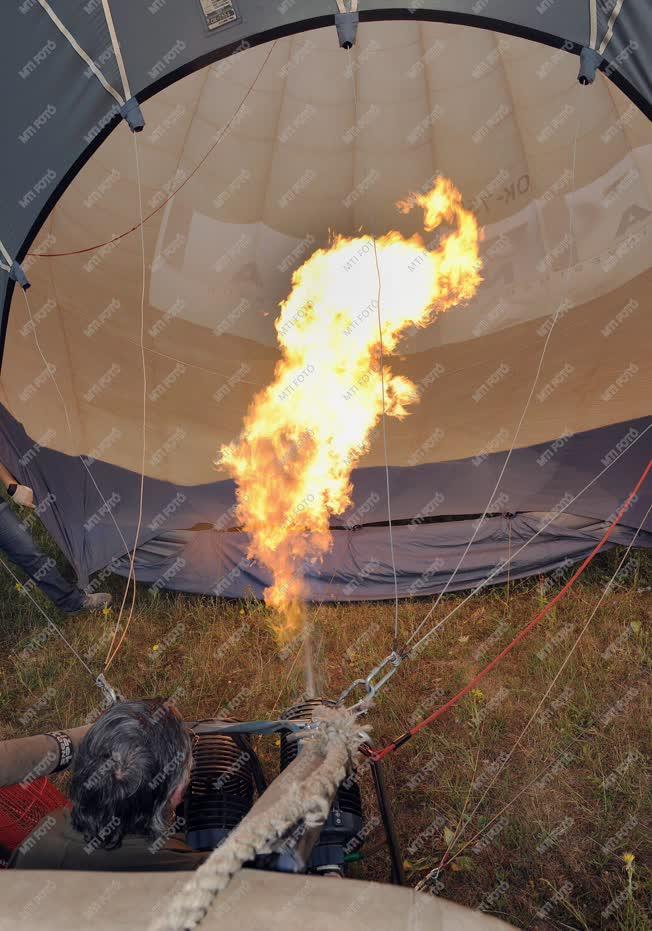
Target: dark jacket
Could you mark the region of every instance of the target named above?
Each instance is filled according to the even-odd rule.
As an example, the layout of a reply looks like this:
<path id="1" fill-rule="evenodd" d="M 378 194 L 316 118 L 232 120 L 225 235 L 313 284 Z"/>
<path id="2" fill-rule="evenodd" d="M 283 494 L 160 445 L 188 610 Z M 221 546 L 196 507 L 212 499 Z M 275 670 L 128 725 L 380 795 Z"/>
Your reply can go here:
<path id="1" fill-rule="evenodd" d="M 155 842 L 145 836 L 129 835 L 124 837 L 120 846 L 111 850 L 102 849 L 92 838 L 89 844 L 72 826 L 69 808 L 63 808 L 52 812 L 45 817 L 14 852 L 9 863 L 10 868 L 27 869 L 50 869 L 126 871 L 193 870 L 207 858 L 208 853 L 194 851 L 176 834 Z"/>

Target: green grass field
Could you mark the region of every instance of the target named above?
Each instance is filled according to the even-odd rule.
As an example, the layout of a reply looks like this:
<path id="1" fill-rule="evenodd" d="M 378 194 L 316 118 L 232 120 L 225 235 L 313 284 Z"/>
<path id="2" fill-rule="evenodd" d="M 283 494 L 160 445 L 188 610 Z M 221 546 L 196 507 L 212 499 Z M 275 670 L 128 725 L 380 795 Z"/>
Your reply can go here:
<path id="1" fill-rule="evenodd" d="M 410 884 L 415 883 L 449 854 L 433 892 L 501 917 L 522 929 L 618 929 L 637 931 L 650 928 L 649 818 L 650 687 L 649 623 L 651 611 L 652 553 L 633 551 L 569 659 L 569 653 L 624 552 L 617 549 L 599 557 L 550 616 L 469 697 L 387 760 L 386 777 Z M 129 631 L 107 678 L 128 697 L 173 696 L 187 720 L 227 713 L 240 718 L 276 715 L 303 696 L 303 651 L 298 641 L 281 647 L 271 633 L 267 608 L 253 600 L 235 602 L 166 593 L 154 597 L 140 587 Z M 469 601 L 410 663 L 403 665 L 367 717 L 375 744 L 383 744 L 443 702 L 494 656 L 560 587 L 564 578 L 533 579 L 487 590 Z M 101 697 L 91 677 L 57 636 L 44 636 L 44 618 L 4 571 L 0 579 L 0 738 L 80 724 L 99 714 Z M 311 605 L 305 613 L 312 624 L 318 694 L 335 698 L 354 677 L 365 675 L 391 650 L 392 604 L 366 603 L 355 605 Z M 38 592 L 36 597 L 95 674 L 101 672 L 116 615 L 61 619 Z M 384 881 L 389 877 L 389 861 L 383 848 L 355 866 L 357 876 Z M 401 602 L 400 629 L 405 638 L 425 615 L 430 599 Z M 278 750 L 270 739 L 256 745 L 269 775 L 275 771 Z M 444 597 L 434 621 L 463 599 L 461 593 Z M 374 813 L 370 778 L 363 772 L 362 783 L 368 814 Z M 114 577 L 109 588 L 121 594 L 125 582 Z M 368 838 L 370 850 L 381 835 Z"/>

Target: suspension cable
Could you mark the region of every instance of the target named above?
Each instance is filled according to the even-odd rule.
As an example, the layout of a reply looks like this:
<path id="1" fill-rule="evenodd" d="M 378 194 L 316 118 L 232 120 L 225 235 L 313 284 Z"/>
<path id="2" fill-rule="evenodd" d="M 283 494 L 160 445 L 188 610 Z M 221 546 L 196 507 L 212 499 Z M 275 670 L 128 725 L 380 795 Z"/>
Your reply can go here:
<path id="1" fill-rule="evenodd" d="M 486 826 L 468 842 L 466 842 L 454 856 L 448 857 L 453 844 L 461 837 L 487 795 L 509 762 L 526 733 L 536 718 L 539 712 L 571 658 L 603 601 L 609 592 L 614 581 L 628 557 L 633 546 L 652 509 L 652 503 L 635 532 L 614 572 L 608 581 L 586 622 L 568 652 L 548 687 L 507 755 L 502 761 L 496 772 L 492 777 L 474 808 L 466 817 L 448 846 L 437 869 L 440 870 L 454 859 L 486 830 Z"/>
<path id="2" fill-rule="evenodd" d="M 91 676 L 95 683 L 97 679 L 96 675 L 68 640 L 60 629 L 51 619 L 29 590 L 19 579 L 0 555 L 0 562 L 2 565 L 12 577 L 14 581 L 22 590 L 45 619 L 48 626 L 52 628 L 85 669 Z"/>
<path id="3" fill-rule="evenodd" d="M 541 524 L 538 530 L 533 534 L 511 555 L 510 560 L 506 560 L 497 566 L 458 604 L 453 608 L 429 631 L 413 644 L 405 654 L 406 657 L 417 651 L 434 633 L 462 607 L 481 590 L 517 556 L 521 553 L 548 527 L 594 484 L 652 428 L 650 423 L 629 446 L 608 463 L 605 467 L 562 507 L 555 511 L 550 519 Z"/>
<path id="4" fill-rule="evenodd" d="M 143 214 L 142 181 L 138 146 L 134 134 L 135 156 L 139 197 L 140 221 L 132 230 L 140 229 L 142 272 L 140 330 L 140 346 L 143 377 L 142 424 L 142 447 L 139 501 L 139 512 L 134 545 L 130 555 L 129 573 L 112 641 L 105 662 L 104 673 L 108 670 L 118 653 L 125 639 L 134 611 L 136 595 L 135 560 L 138 541 L 142 524 L 146 449 L 147 402 L 147 377 L 144 338 L 144 311 L 146 276 L 146 265 L 144 235 L 144 224 L 156 211 L 144 218 Z M 225 135 L 257 82 L 276 44 L 275 40 L 240 104 L 214 144 L 191 173 L 168 199 L 172 198 L 196 172 L 205 161 L 210 153 Z M 123 614 L 130 583 L 132 583 L 132 596 L 128 618 L 117 644 L 115 642 Z"/>
<path id="5" fill-rule="evenodd" d="M 399 636 L 399 606 L 398 583 L 395 555 L 391 509 L 391 501 L 388 448 L 387 441 L 387 426 L 384 365 L 384 348 L 382 328 L 381 305 L 381 296 L 382 282 L 377 250 L 376 235 L 372 236 L 378 285 L 377 290 L 377 313 L 379 337 L 382 413 L 381 417 L 382 429 L 388 520 L 388 530 L 393 577 L 394 597 L 393 651 L 397 651 Z M 352 83 L 354 110 L 354 125 L 357 120 L 358 105 L 356 79 L 356 72 L 353 66 L 352 46 L 348 51 L 349 65 Z M 345 12 L 343 0 L 337 0 L 341 12 Z M 357 11 L 357 0 L 353 0 L 352 12 Z"/>
<path id="6" fill-rule="evenodd" d="M 532 400 L 543 366 L 547 351 L 555 325 L 562 311 L 565 301 L 561 301 L 558 305 L 547 333 L 542 349 L 533 381 L 509 448 L 495 484 L 480 519 L 476 523 L 474 531 L 448 580 L 431 607 L 423 619 L 408 639 L 406 643 L 410 643 L 435 611 L 458 572 L 484 521 L 494 499 L 509 463 Z M 567 292 L 570 285 L 570 273 L 573 260 L 573 213 L 569 205 L 569 261 L 566 273 L 565 288 Z M 576 120 L 572 152 L 572 163 L 570 187 L 573 191 L 575 184 L 577 144 L 580 122 L 581 109 Z"/>
<path id="7" fill-rule="evenodd" d="M 379 337 L 381 380 L 382 408 L 382 414 L 381 418 L 384 455 L 384 460 L 388 517 L 388 528 L 393 575 L 394 589 L 394 617 L 393 640 L 393 650 L 397 652 L 399 636 L 399 602 L 397 574 L 393 536 L 388 451 L 386 422 L 387 424 L 384 370 L 384 354 L 381 313 L 381 276 L 378 258 L 376 240 L 374 235 L 373 240 L 375 261 L 378 279 L 377 302 L 377 309 Z"/>
<path id="8" fill-rule="evenodd" d="M 531 632 L 550 611 L 569 591 L 607 541 L 646 479 L 652 467 L 652 460 L 650 460 L 624 503 L 597 544 L 561 589 L 544 607 L 517 635 L 509 644 L 468 682 L 466 686 L 422 721 L 415 725 L 382 749 L 374 751 L 374 758 L 380 760 L 397 749 L 452 708 L 475 687 Z"/>
<path id="9" fill-rule="evenodd" d="M 575 737 L 568 741 L 562 753 L 558 755 L 556 760 L 543 766 L 538 772 L 536 776 L 523 786 L 487 823 L 455 854 L 447 860 L 445 864 L 434 868 L 421 880 L 415 885 L 415 891 L 420 891 L 428 886 L 430 880 L 438 878 L 443 868 L 449 865 L 471 844 L 488 831 L 491 827 L 502 815 L 506 811 L 533 786 L 537 784 L 543 775 L 549 770 L 551 766 L 563 759 L 565 755 L 573 745 L 579 742 L 592 731 L 596 733 L 595 725 L 591 724 L 582 729 Z"/>
<path id="10" fill-rule="evenodd" d="M 27 255 L 49 259 L 53 258 L 83 254 L 94 251 L 119 241 L 135 232 L 141 225 L 146 223 L 170 202 L 194 176 L 204 164 L 214 150 L 221 142 L 230 129 L 254 88 L 278 41 L 274 40 L 267 55 L 237 108 L 218 135 L 215 141 L 188 175 L 183 180 L 176 189 L 169 194 L 165 199 L 140 222 L 121 233 L 103 242 L 79 249 L 60 252 L 27 252 Z"/>
<path id="11" fill-rule="evenodd" d="M 139 509 L 133 547 L 130 554 L 129 571 L 113 636 L 105 661 L 104 672 L 108 671 L 124 640 L 132 618 L 136 596 L 135 559 L 142 523 L 144 495 L 145 467 L 147 440 L 146 434 L 147 426 L 147 369 L 144 345 L 146 266 L 143 218 L 143 204 L 141 170 L 137 135 L 133 134 L 135 160 L 140 214 L 141 281 L 140 320 L 140 351 L 142 371 L 142 428 L 141 463 L 139 493 Z M 115 641 L 119 629 L 130 584 L 132 584 L 132 597 L 128 618 L 119 641 L 113 650 Z"/>
<path id="12" fill-rule="evenodd" d="M 65 400 L 54 373 L 56 367 L 50 363 L 43 352 L 38 336 L 36 325 L 31 310 L 29 298 L 26 289 L 21 289 L 26 303 L 29 320 L 34 337 L 35 344 L 47 371 L 54 385 L 56 391 L 62 404 L 67 426 L 71 439 L 73 435 L 72 426 Z M 76 458 L 79 458 L 101 499 L 104 507 L 111 518 L 125 549 L 125 554 L 129 552 L 129 547 L 125 538 L 105 497 L 82 454 L 78 454 Z"/>
<path id="13" fill-rule="evenodd" d="M 129 573 L 113 637 L 106 659 L 104 671 L 107 671 L 124 640 L 125 635 L 133 614 L 136 592 L 136 584 L 134 572 L 135 552 L 142 524 L 146 443 L 146 419 L 147 381 L 144 339 L 145 260 L 144 237 L 144 224 L 174 197 L 197 172 L 227 133 L 255 86 L 276 45 L 276 39 L 272 44 L 255 77 L 237 108 L 214 142 L 193 170 L 173 192 L 153 211 L 148 216 L 143 216 L 142 185 L 138 147 L 135 135 L 134 139 L 139 197 L 140 221 L 129 230 L 113 238 L 103 245 L 117 241 L 139 229 L 141 233 L 141 247 L 142 269 L 140 345 L 143 376 L 143 428 L 138 522 L 133 550 L 127 543 L 114 515 L 82 455 L 79 457 L 101 498 L 117 530 L 125 549 L 125 554 L 130 553 Z M 65 400 L 54 375 L 53 368 L 46 359 L 40 344 L 26 291 L 23 290 L 29 316 L 38 350 L 62 403 L 69 432 L 72 436 L 72 427 Z M 130 610 L 126 626 L 118 643 L 114 649 L 114 645 L 121 621 L 130 583 L 133 579 L 133 589 Z M 60 253 L 27 253 L 31 255 L 51 258 L 93 251 L 101 246 L 96 245 L 84 249 Z"/>
<path id="14" fill-rule="evenodd" d="M 422 645 L 449 619 L 454 615 L 480 591 L 517 556 L 521 553 L 549 526 L 621 459 L 652 428 L 651 424 L 644 428 L 626 449 L 619 453 L 564 505 L 556 510 L 547 521 L 540 523 L 539 529 L 534 533 L 506 560 L 496 566 L 478 585 L 445 615 L 440 622 L 423 635 L 417 643 L 405 649 L 399 654 L 391 653 L 365 678 L 357 678 L 344 690 L 338 700 L 339 704 L 357 688 L 363 687 L 366 692 L 366 699 L 357 703 L 361 712 L 367 710 L 369 700 L 373 699 L 395 673 L 404 661 L 411 658 Z"/>

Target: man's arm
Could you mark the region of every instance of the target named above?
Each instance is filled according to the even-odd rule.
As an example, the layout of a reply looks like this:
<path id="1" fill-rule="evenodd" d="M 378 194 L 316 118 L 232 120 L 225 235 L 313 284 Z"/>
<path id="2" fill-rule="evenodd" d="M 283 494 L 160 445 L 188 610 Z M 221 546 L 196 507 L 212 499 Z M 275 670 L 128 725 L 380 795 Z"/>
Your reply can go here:
<path id="1" fill-rule="evenodd" d="M 17 482 L 16 480 L 7 469 L 0 461 L 0 481 L 4 484 L 8 491 L 10 497 L 18 504 L 27 508 L 34 509 L 34 497 L 32 489 Z"/>
<path id="2" fill-rule="evenodd" d="M 13 483 L 17 484 L 15 479 L 7 469 L 1 461 L 0 463 L 0 480 L 6 488 Z"/>

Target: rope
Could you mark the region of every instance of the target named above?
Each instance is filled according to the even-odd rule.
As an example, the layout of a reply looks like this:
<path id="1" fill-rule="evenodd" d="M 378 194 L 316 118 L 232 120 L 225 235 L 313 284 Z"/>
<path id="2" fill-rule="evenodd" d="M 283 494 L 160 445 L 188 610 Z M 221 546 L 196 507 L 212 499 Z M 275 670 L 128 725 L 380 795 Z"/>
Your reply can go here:
<path id="1" fill-rule="evenodd" d="M 480 519 L 476 524 L 474 531 L 461 556 L 453 572 L 426 615 L 407 641 L 408 645 L 431 616 L 438 606 L 460 568 L 484 521 L 497 492 L 510 460 L 539 380 L 547 350 L 555 325 L 564 305 L 564 300 L 557 307 L 543 345 L 534 379 L 509 449 L 493 489 Z M 576 164 L 577 144 L 581 110 L 576 122 L 572 153 L 571 192 L 574 188 Z M 570 243 L 569 262 L 566 274 L 566 289 L 570 280 L 570 271 L 573 259 L 573 217 L 572 210 L 569 206 L 569 239 Z"/>
<path id="2" fill-rule="evenodd" d="M 64 397 L 54 376 L 54 366 L 50 365 L 41 348 L 37 333 L 36 326 L 32 317 L 31 308 L 27 292 L 24 288 L 23 293 L 33 334 L 34 334 L 35 343 L 45 367 L 53 382 L 56 391 L 63 405 L 68 431 L 72 436 L 72 427 Z"/>
<path id="3" fill-rule="evenodd" d="M 141 473 L 139 515 L 133 550 L 127 543 L 111 509 L 107 509 L 123 543 L 126 553 L 130 553 L 129 573 L 113 637 L 106 659 L 105 672 L 112 663 L 123 642 L 132 617 L 135 604 L 136 588 L 134 573 L 135 551 L 142 524 L 145 461 L 146 453 L 146 387 L 147 383 L 144 340 L 145 257 L 144 246 L 144 224 L 172 199 L 198 171 L 212 152 L 225 136 L 251 93 L 274 49 L 276 41 L 271 46 L 253 81 L 230 119 L 225 125 L 215 141 L 189 175 L 158 207 L 147 216 L 143 218 L 142 191 L 138 146 L 134 135 L 139 196 L 140 222 L 127 231 L 100 245 L 117 241 L 139 229 L 141 233 L 141 250 L 143 273 L 141 295 L 141 321 L 140 338 L 141 360 L 143 368 L 143 447 L 141 463 Z M 32 320 L 32 326 L 36 343 L 46 368 L 52 379 L 56 390 L 62 402 L 69 432 L 73 433 L 65 401 L 50 366 L 43 353 Z M 132 599 L 128 619 L 119 641 L 113 649 L 122 618 L 130 583 L 133 579 Z M 27 253 L 34 256 L 47 257 L 58 257 L 89 252 L 101 247 L 96 245 L 84 249 L 60 253 Z M 82 456 L 81 460 L 105 506 L 107 502 Z M 26 293 L 23 291 L 31 320 L 31 311 Z M 46 0 L 38 0 L 43 4 Z"/>
<path id="4" fill-rule="evenodd" d="M 512 515 L 507 515 L 508 533 L 508 554 L 507 577 L 507 583 L 506 598 L 505 611 L 509 611 L 510 591 L 510 574 L 512 557 L 511 554 L 512 532 Z"/>
<path id="5" fill-rule="evenodd" d="M 72 428 L 65 400 L 55 377 L 53 369 L 45 356 L 41 347 L 33 317 L 27 291 L 23 290 L 29 319 L 37 348 L 45 367 L 54 385 L 58 395 L 62 403 L 69 433 L 72 437 Z M 128 546 L 111 508 L 108 505 L 105 497 L 82 455 L 78 455 L 80 460 L 100 497 L 107 512 L 110 516 L 125 547 L 125 552 L 128 552 Z M 49 617 L 27 589 L 24 589 L 30 599 L 47 621 L 51 625 L 62 640 L 96 681 L 96 676 L 54 623 Z M 1 559 L 2 563 L 8 570 L 17 583 L 20 584 L 16 577 Z"/>
<path id="6" fill-rule="evenodd" d="M 393 646 L 394 651 L 398 649 L 399 626 L 399 597 L 391 512 L 391 502 L 388 451 L 387 442 L 385 384 L 384 377 L 384 351 L 381 314 L 381 276 L 378 258 L 376 239 L 373 235 L 374 255 L 378 282 L 377 295 L 377 310 L 379 337 L 382 405 L 382 429 L 388 517 L 388 528 L 394 587 L 394 613 Z M 357 116 L 358 105 L 355 69 L 351 68 L 354 110 L 353 115 L 355 124 Z M 352 49 L 348 49 L 349 65 L 351 65 Z M 353 0 L 356 6 L 352 6 L 352 12 L 357 11 L 357 0 Z M 341 12 L 345 12 L 343 1 L 341 7 Z"/>
<path id="7" fill-rule="evenodd" d="M 421 722 L 411 728 L 393 742 L 373 753 L 373 759 L 379 761 L 402 745 L 453 707 L 485 678 L 540 622 L 558 602 L 563 598 L 592 561 L 607 541 L 646 479 L 652 467 L 652 458 L 648 463 L 628 497 L 598 543 L 562 588 L 498 655 L 473 677 L 465 687 Z"/>
<path id="8" fill-rule="evenodd" d="M 597 36 L 597 0 L 589 0 L 590 26 L 589 46 L 594 49 L 596 48 Z"/>
<path id="9" fill-rule="evenodd" d="M 135 560 L 138 541 L 142 525 L 144 493 L 147 416 L 147 372 L 144 342 L 145 311 L 146 265 L 144 237 L 142 186 L 139 151 L 136 133 L 133 136 L 140 213 L 141 265 L 140 340 L 143 391 L 142 398 L 142 437 L 139 500 L 139 511 L 133 546 L 130 556 L 129 572 L 112 640 L 106 658 L 104 672 L 108 670 L 123 643 L 133 615 L 136 597 Z M 114 649 L 115 640 L 119 629 L 130 584 L 132 584 L 132 597 L 128 618 L 119 641 Z"/>
<path id="10" fill-rule="evenodd" d="M 142 197 L 137 145 L 136 152 L 138 176 L 140 212 L 141 217 L 140 222 L 125 232 L 101 244 L 74 251 L 55 253 L 28 252 L 28 255 L 39 257 L 60 257 L 86 253 L 122 239 L 138 229 L 141 229 L 141 252 L 143 248 L 143 225 L 169 202 L 199 170 L 212 152 L 225 136 L 251 93 L 274 49 L 277 41 L 274 41 L 247 92 L 213 144 L 188 176 L 159 206 L 144 218 L 142 214 Z M 66 405 L 57 382 L 39 344 L 35 326 L 32 320 L 32 326 L 37 346 L 46 367 L 55 385 L 56 390 L 62 402 L 69 432 L 73 433 Z M 128 579 L 114 635 L 107 659 L 105 672 L 123 641 L 126 628 L 116 650 L 111 654 L 124 608 L 129 585 Z M 125 555 L 130 549 L 111 509 L 107 509 L 125 548 Z M 105 506 L 106 501 L 95 479 L 82 456 L 80 458 Z M 139 534 L 142 521 L 142 495 L 143 491 L 142 478 L 144 470 L 144 452 L 141 473 L 141 493 L 139 518 L 136 542 Z M 141 356 L 144 351 L 142 324 L 144 317 L 143 305 L 145 284 L 143 278 L 143 291 L 141 297 Z M 50 13 L 65 34 L 65 29 L 44 0 L 38 0 Z M 135 598 L 135 582 L 128 624 L 131 620 Z M 0 249 L 10 263 L 11 260 L 0 240 Z M 31 320 L 31 311 L 26 293 L 23 291 Z M 133 570 L 134 553 L 130 560 L 130 577 Z M 143 361 L 144 382 L 146 382 L 146 372 L 144 358 Z M 145 447 L 144 426 L 143 428 L 143 450 Z M 143 407 L 146 403 L 146 389 Z M 144 410 L 143 417 L 145 423 L 146 414 Z"/>
<path id="11" fill-rule="evenodd" d="M 132 96 L 121 48 L 115 28 L 112 15 L 109 4 L 109 0 L 102 0 L 103 8 L 115 55 L 122 82 L 124 92 L 125 100 L 129 100 Z"/>
<path id="12" fill-rule="evenodd" d="M 28 588 L 23 585 L 19 579 L 5 561 L 0 556 L 0 562 L 7 571 L 12 576 L 17 586 L 18 584 L 36 608 L 43 616 L 48 624 L 56 633 L 95 681 L 96 676 L 84 660 L 70 643 L 56 624 L 51 620 L 49 616 L 33 596 Z"/>
<path id="13" fill-rule="evenodd" d="M 390 485 L 387 441 L 385 388 L 384 375 L 384 355 L 380 306 L 381 292 L 381 278 L 375 237 L 373 237 L 374 253 L 378 279 L 377 305 L 378 319 L 381 375 L 382 409 L 382 429 L 388 517 L 388 527 L 394 586 L 394 624 L 393 647 L 395 651 L 398 647 L 399 625 L 399 602 L 398 585 L 392 526 Z"/>
<path id="14" fill-rule="evenodd" d="M 87 65 L 100 82 L 106 91 L 111 94 L 120 106 L 124 105 L 125 101 L 121 95 L 108 82 L 96 64 L 79 44 L 73 35 L 61 21 L 51 7 L 47 0 L 38 0 L 39 4 L 72 47 Z"/>
<path id="15" fill-rule="evenodd" d="M 135 156 L 139 197 L 140 222 L 132 229 L 140 229 L 141 246 L 142 274 L 140 328 L 140 339 L 141 361 L 143 377 L 142 416 L 142 446 L 138 519 L 134 543 L 131 553 L 128 577 L 119 612 L 113 637 L 106 658 L 104 672 L 108 670 L 118 653 L 124 641 L 133 616 L 136 594 L 135 561 L 137 545 L 142 525 L 146 448 L 147 408 L 147 376 L 144 338 L 145 316 L 144 308 L 146 281 L 146 266 L 144 236 L 144 224 L 156 211 L 147 217 L 143 216 L 142 184 L 138 144 L 134 133 Z M 255 85 L 275 46 L 274 42 L 248 90 L 237 109 L 222 131 L 217 140 L 193 171 L 168 199 L 172 198 L 199 168 L 203 164 L 210 153 L 224 136 Z M 132 596 L 128 618 L 119 640 L 115 643 L 122 618 L 129 588 L 132 582 Z"/>
<path id="16" fill-rule="evenodd" d="M 257 854 L 271 853 L 296 825 L 303 824 L 309 828 L 321 826 L 328 816 L 333 797 L 341 782 L 345 779 L 358 752 L 367 735 L 360 731 L 355 718 L 349 711 L 321 706 L 313 716 L 319 726 L 316 732 L 307 732 L 315 738 L 307 741 L 296 762 L 308 775 L 301 781 L 297 778 L 287 786 L 285 792 L 278 801 L 260 813 L 253 809 L 214 851 L 167 906 L 164 913 L 152 922 L 149 931 L 187 931 L 200 923 L 216 895 L 225 889 L 233 875 L 247 862 L 253 860 Z"/>
<path id="17" fill-rule="evenodd" d="M 101 244 L 74 251 L 58 253 L 27 253 L 34 256 L 56 257 L 86 253 L 122 239 L 139 228 L 141 235 L 142 275 L 140 345 L 143 376 L 143 418 L 141 467 L 138 520 L 133 548 L 129 547 L 110 508 L 109 512 L 124 545 L 125 553 L 130 552 L 129 572 L 113 636 L 105 662 L 104 673 L 108 670 L 123 643 L 133 615 L 136 595 L 136 584 L 134 568 L 137 543 L 142 524 L 146 449 L 146 423 L 147 379 L 144 340 L 144 309 L 146 273 L 145 268 L 144 224 L 169 202 L 199 170 L 226 134 L 251 93 L 276 45 L 276 40 L 271 46 L 253 81 L 230 119 L 225 125 L 215 141 L 192 171 L 183 181 L 158 207 L 144 218 L 143 214 L 142 187 L 138 146 L 134 133 L 134 139 L 139 197 L 140 222 L 125 232 Z M 122 61 L 108 4 L 103 0 L 107 20 L 114 44 L 126 93 L 129 85 Z M 132 596 L 128 618 L 118 643 L 115 643 L 121 623 L 129 587 L 132 582 Z M 55 379 L 39 345 L 39 349 L 64 406 L 64 410 L 70 433 L 71 427 L 65 402 Z M 80 457 L 104 503 L 106 502 L 81 455 Z M 56 18 L 44 0 L 38 0 L 49 11 L 64 33 L 65 29 Z"/>
<path id="18" fill-rule="evenodd" d="M 498 574 L 510 564 L 512 559 L 521 553 L 545 530 L 580 497 L 614 466 L 624 456 L 628 453 L 635 444 L 645 436 L 652 427 L 651 423 L 633 440 L 629 447 L 618 454 L 562 507 L 555 510 L 550 519 L 540 524 L 539 529 L 534 533 L 506 560 L 499 564 L 467 595 L 444 616 L 442 620 L 410 647 L 403 650 L 399 658 L 400 662 L 412 657 L 421 646 L 448 620 L 473 598 Z M 366 679 L 355 680 L 340 696 L 339 703 L 358 685 L 366 683 L 368 692 L 371 680 L 386 666 L 391 662 L 395 666 L 394 673 L 399 665 L 394 662 L 392 653 L 383 660 Z M 373 690 L 374 695 L 384 686 L 391 676 L 386 674 L 381 681 L 375 684 Z"/>
<path id="19" fill-rule="evenodd" d="M 616 0 L 615 5 L 611 12 L 606 32 L 598 50 L 599 54 L 604 54 L 607 46 L 612 39 L 615 22 L 621 10 L 623 4 L 623 0 Z"/>
<path id="20" fill-rule="evenodd" d="M 46 370 L 50 376 L 56 391 L 62 403 L 69 433 L 72 438 L 72 427 L 66 403 L 53 371 L 55 367 L 50 365 L 42 349 L 38 338 L 36 325 L 33 319 L 31 308 L 27 291 L 23 289 L 23 293 L 27 307 L 28 315 L 34 337 L 35 344 L 43 362 Z M 129 548 L 125 538 L 116 520 L 112 509 L 108 505 L 106 499 L 97 482 L 91 472 L 82 454 L 78 456 L 99 495 L 106 510 L 110 516 L 123 544 L 125 548 L 125 553 L 129 552 Z"/>
<path id="21" fill-rule="evenodd" d="M 117 242 L 133 233 L 142 225 L 146 223 L 170 202 L 179 192 L 195 175 L 203 165 L 213 151 L 226 135 L 254 88 L 275 47 L 277 39 L 272 44 L 269 51 L 255 77 L 237 108 L 216 139 L 196 166 L 172 193 L 139 223 L 106 241 L 87 247 L 70 251 L 41 253 L 28 251 L 27 255 L 45 258 L 53 258 L 84 254 L 95 251 L 108 245 Z"/>
<path id="22" fill-rule="evenodd" d="M 409 656 L 413 653 L 427 640 L 451 617 L 480 591 L 516 557 L 527 547 L 549 526 L 554 523 L 558 516 L 564 512 L 611 468 L 652 428 L 652 424 L 647 426 L 633 442 L 613 459 L 592 479 L 565 505 L 554 512 L 552 517 L 541 525 L 538 530 L 523 543 L 513 554 L 510 558 L 494 568 L 488 576 L 484 579 L 436 625 L 411 646 L 405 657 Z"/>
<path id="23" fill-rule="evenodd" d="M 512 799 L 508 802 L 468 841 L 464 844 L 462 848 L 442 865 L 433 869 L 415 886 L 415 890 L 419 891 L 427 885 L 429 880 L 438 876 L 442 868 L 450 865 L 466 849 L 491 828 L 491 827 L 502 815 L 508 809 L 533 786 L 537 784 L 541 778 L 553 765 L 564 757 L 573 746 L 581 741 L 592 731 L 594 736 L 599 731 L 594 724 L 590 724 L 580 730 L 578 734 L 566 743 L 563 751 L 552 761 L 543 766 L 531 780 L 522 787 Z"/>
<path id="24" fill-rule="evenodd" d="M 635 542 L 652 509 L 650 505 L 632 539 L 625 550 L 624 554 L 611 577 L 608 581 L 584 626 L 571 646 L 564 660 L 511 749 L 488 784 L 474 808 L 466 818 L 465 823 L 461 825 L 448 846 L 437 869 L 440 870 L 458 856 L 483 833 L 487 830 L 488 824 L 469 841 L 465 843 L 454 856 L 448 857 L 453 844 L 460 838 L 490 790 L 505 768 L 523 739 L 571 658 L 594 617 L 608 593 L 614 581 L 628 557 Z M 428 877 L 423 880 L 427 881 Z"/>
<path id="25" fill-rule="evenodd" d="M 12 259 L 7 250 L 1 239 L 0 242 L 0 251 L 4 257 L 8 266 L 2 265 L 3 270 L 9 271 L 12 264 Z"/>

